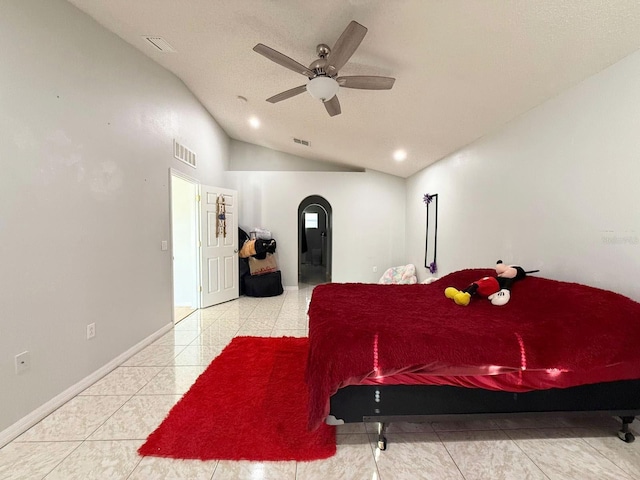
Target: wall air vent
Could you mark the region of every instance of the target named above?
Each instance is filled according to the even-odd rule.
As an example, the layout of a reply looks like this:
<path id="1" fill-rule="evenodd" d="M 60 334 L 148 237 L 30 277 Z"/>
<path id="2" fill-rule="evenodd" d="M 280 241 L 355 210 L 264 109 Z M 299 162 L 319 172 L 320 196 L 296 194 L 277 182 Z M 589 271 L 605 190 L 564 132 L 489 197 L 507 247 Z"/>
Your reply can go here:
<path id="1" fill-rule="evenodd" d="M 310 142 L 305 140 L 302 140 L 297 138 L 293 138 L 294 143 L 301 144 L 301 145 L 309 147 L 310 146 Z"/>
<path id="2" fill-rule="evenodd" d="M 179 160 L 180 160 L 194 168 L 196 168 L 196 154 L 192 151 L 179 143 L 174 139 L 174 157 Z"/>
<path id="3" fill-rule="evenodd" d="M 168 53 L 173 53 L 177 51 L 165 40 L 161 37 L 157 36 L 143 36 L 144 39 L 152 46 L 156 49 L 161 52 Z"/>

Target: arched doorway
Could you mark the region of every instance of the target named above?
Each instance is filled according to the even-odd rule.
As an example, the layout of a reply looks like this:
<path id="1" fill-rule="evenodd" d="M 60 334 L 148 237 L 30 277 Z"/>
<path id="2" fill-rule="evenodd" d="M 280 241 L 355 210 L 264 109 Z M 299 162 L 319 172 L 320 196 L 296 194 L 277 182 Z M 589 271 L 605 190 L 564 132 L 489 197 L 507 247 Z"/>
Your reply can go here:
<path id="1" fill-rule="evenodd" d="M 314 285 L 331 282 L 332 234 L 332 208 L 328 201 L 319 195 L 311 195 L 301 202 L 298 209 L 298 231 L 299 235 L 298 248 L 298 269 L 299 283 Z"/>

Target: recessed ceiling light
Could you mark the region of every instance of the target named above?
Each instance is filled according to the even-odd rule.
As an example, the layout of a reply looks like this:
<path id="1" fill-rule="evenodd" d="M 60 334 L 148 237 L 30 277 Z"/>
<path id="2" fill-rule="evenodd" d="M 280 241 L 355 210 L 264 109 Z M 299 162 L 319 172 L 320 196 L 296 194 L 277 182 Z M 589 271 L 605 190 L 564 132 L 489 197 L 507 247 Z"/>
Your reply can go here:
<path id="1" fill-rule="evenodd" d="M 407 157 L 407 153 L 405 150 L 399 149 L 394 152 L 393 155 L 394 160 L 398 161 L 402 161 L 406 159 Z"/>
<path id="2" fill-rule="evenodd" d="M 260 127 L 260 121 L 257 117 L 253 116 L 249 118 L 249 124 L 250 124 L 252 128 L 256 129 Z"/>

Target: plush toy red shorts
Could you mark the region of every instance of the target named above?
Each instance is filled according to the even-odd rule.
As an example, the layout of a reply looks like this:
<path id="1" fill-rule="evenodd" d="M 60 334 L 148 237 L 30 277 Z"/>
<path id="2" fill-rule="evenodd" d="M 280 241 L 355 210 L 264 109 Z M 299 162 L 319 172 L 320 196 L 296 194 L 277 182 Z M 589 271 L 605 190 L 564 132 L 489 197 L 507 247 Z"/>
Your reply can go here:
<path id="1" fill-rule="evenodd" d="M 484 277 L 474 283 L 478 286 L 476 293 L 482 296 L 487 297 L 501 290 L 498 280 L 494 277 Z"/>

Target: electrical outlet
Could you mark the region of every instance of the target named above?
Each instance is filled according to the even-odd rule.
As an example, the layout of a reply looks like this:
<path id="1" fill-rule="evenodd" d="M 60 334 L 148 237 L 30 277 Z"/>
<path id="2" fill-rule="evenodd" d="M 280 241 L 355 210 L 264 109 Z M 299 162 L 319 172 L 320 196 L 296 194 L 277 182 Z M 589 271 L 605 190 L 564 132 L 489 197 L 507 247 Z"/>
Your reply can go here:
<path id="1" fill-rule="evenodd" d="M 374 273 L 377 272 L 377 266 L 373 266 L 373 271 Z"/>
<path id="2" fill-rule="evenodd" d="M 27 350 L 15 356 L 15 368 L 16 374 L 20 374 L 25 372 L 30 369 L 31 362 L 30 359 L 30 354 Z"/>
<path id="3" fill-rule="evenodd" d="M 95 337 L 96 330 L 95 327 L 95 323 L 90 323 L 92 324 L 88 324 L 86 328 L 86 335 L 87 339 L 91 339 L 91 338 Z"/>

